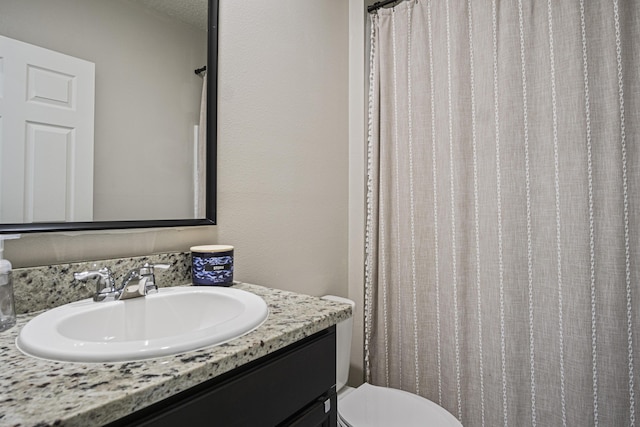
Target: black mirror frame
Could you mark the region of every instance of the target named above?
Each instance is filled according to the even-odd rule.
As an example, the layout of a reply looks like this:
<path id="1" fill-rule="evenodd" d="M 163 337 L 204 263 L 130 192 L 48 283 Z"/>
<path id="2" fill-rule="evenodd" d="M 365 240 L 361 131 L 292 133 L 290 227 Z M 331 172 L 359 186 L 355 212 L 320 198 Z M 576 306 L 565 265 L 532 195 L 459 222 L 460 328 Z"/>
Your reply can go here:
<path id="1" fill-rule="evenodd" d="M 208 0 L 208 51 L 207 68 L 210 77 L 207 83 L 207 117 L 206 188 L 207 193 L 206 202 L 206 217 L 198 219 L 144 220 L 82 222 L 0 224 L 0 234 L 13 233 L 27 233 L 116 229 L 155 228 L 215 225 L 217 200 L 216 194 L 217 182 L 217 90 L 218 22 L 219 0 Z"/>

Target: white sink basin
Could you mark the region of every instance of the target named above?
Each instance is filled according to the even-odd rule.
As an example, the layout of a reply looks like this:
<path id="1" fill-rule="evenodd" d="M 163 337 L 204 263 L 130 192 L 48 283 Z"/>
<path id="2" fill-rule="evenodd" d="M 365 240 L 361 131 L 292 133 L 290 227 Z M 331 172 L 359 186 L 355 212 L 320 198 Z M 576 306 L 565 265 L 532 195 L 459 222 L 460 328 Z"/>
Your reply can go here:
<path id="1" fill-rule="evenodd" d="M 78 362 L 106 362 L 138 360 L 171 355 L 224 343 L 248 333 L 260 326 L 268 316 L 267 304 L 260 296 L 234 288 L 188 286 L 184 287 L 161 288 L 159 292 L 142 297 L 122 301 L 96 302 L 90 299 L 64 305 L 42 313 L 27 323 L 19 333 L 16 344 L 21 351 L 31 356 L 52 360 Z"/>

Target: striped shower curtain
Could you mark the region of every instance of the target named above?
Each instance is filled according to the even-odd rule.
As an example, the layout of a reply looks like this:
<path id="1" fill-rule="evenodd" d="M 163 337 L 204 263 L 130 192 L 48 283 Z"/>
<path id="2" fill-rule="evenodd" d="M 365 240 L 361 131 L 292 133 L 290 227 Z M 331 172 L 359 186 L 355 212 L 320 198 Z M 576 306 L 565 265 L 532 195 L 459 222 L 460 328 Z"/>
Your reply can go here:
<path id="1" fill-rule="evenodd" d="M 640 6 L 637 0 L 410 0 L 372 14 L 369 92 L 368 172 L 365 314 L 365 369 L 369 382 L 411 391 L 442 405 L 467 426 L 634 426 L 640 422 Z"/>

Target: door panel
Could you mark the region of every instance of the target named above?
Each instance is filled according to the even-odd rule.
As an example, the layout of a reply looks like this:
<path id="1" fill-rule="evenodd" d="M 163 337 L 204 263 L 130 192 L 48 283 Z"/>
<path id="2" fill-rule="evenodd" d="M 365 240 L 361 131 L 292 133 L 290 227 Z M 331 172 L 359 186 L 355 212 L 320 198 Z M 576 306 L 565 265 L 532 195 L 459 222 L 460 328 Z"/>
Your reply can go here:
<path id="1" fill-rule="evenodd" d="M 64 222 L 67 217 L 67 213 L 73 205 L 73 180 L 75 179 L 72 169 L 72 155 L 74 150 L 75 130 L 71 128 L 28 122 L 26 136 L 25 175 L 25 222 L 53 221 Z"/>

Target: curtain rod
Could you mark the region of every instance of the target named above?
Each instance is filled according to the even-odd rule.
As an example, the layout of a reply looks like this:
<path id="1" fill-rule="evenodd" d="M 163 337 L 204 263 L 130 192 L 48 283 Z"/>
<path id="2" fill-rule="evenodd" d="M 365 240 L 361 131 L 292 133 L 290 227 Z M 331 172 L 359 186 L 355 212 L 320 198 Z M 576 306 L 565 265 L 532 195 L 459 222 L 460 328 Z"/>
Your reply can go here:
<path id="1" fill-rule="evenodd" d="M 370 13 L 375 11 L 389 4 L 393 3 L 397 3 L 401 0 L 382 0 L 384 1 L 379 1 L 375 3 L 372 5 L 368 6 L 367 11 Z"/>

